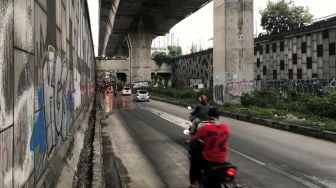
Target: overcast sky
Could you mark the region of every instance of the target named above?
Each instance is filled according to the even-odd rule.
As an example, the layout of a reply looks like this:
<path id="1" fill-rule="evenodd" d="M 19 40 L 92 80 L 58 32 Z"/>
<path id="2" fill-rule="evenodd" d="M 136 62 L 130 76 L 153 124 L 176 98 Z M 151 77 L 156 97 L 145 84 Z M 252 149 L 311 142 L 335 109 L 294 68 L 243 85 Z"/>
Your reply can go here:
<path id="1" fill-rule="evenodd" d="M 179 44 L 183 47 L 184 54 L 189 51 L 192 43 L 199 45 L 200 41 L 202 41 L 203 48 L 211 47 L 211 40 L 210 40 L 213 36 L 213 3 L 211 2 L 192 15 L 183 20 L 174 26 L 170 31 L 170 33 L 174 33 L 175 37 L 179 38 Z M 326 16 L 333 14 L 336 14 L 336 0 L 293 0 L 296 6 L 302 6 L 307 7 L 314 16 L 314 19 Z M 92 30 L 95 49 L 98 45 L 98 0 L 88 0 Z M 259 11 L 265 8 L 268 0 L 254 0 L 254 32 L 261 32 L 260 21 L 260 16 Z"/>

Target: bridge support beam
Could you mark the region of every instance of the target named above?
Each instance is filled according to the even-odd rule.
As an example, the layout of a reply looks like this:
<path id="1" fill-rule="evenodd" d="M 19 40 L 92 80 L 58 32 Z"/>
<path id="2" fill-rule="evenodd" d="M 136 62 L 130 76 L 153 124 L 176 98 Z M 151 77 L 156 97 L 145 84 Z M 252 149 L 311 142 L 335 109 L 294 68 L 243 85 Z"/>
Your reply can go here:
<path id="1" fill-rule="evenodd" d="M 143 80 L 147 81 L 151 81 L 151 45 L 153 38 L 154 40 L 155 35 L 151 33 L 138 32 L 136 33 L 128 33 L 128 41 L 130 58 L 130 82 L 135 81 Z"/>
<path id="2" fill-rule="evenodd" d="M 214 38 L 213 61 L 213 77 L 214 99 L 218 104 L 229 103 L 234 103 L 239 101 L 239 97 L 244 91 L 239 88 L 240 83 L 248 83 L 254 79 L 253 60 L 254 59 L 253 52 L 253 0 L 213 0 L 214 18 Z M 231 91 L 233 86 L 238 87 L 238 90 Z"/>

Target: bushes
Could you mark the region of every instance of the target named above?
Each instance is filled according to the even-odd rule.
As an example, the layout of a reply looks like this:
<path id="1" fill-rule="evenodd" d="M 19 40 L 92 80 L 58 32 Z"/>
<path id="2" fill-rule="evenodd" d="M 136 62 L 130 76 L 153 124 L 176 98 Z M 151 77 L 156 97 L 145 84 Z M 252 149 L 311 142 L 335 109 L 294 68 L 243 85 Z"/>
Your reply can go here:
<path id="1" fill-rule="evenodd" d="M 153 92 L 153 93 L 168 97 L 171 97 L 183 99 L 197 99 L 198 96 L 202 94 L 208 95 L 207 96 L 209 101 L 210 100 L 212 99 L 212 92 L 208 92 L 210 91 L 207 89 L 195 90 L 192 88 L 174 89 L 176 88 L 158 88 L 150 87 L 152 88 L 148 88 L 149 92 Z"/>
<path id="2" fill-rule="evenodd" d="M 282 110 L 295 113 L 309 114 L 313 114 L 322 117 L 326 117 L 335 118 L 336 110 L 336 92 L 329 92 L 324 95 L 295 95 L 288 98 L 283 96 L 279 93 L 276 92 L 264 93 L 255 92 L 250 94 L 244 94 L 241 98 L 241 104 L 246 107 L 254 106 L 259 107 L 270 108 Z"/>
<path id="3" fill-rule="evenodd" d="M 252 92 L 254 93 L 248 94 L 243 94 L 240 99 L 242 105 L 247 107 L 250 106 L 268 107 L 272 107 L 276 104 L 280 104 L 283 102 L 281 97 L 279 93 L 273 91 L 269 93 Z"/>
<path id="4" fill-rule="evenodd" d="M 306 96 L 305 98 L 305 102 L 303 110 L 310 112 L 313 114 L 318 114 L 319 116 L 326 117 L 335 118 L 336 112 L 336 92 L 330 92 L 323 96 Z"/>

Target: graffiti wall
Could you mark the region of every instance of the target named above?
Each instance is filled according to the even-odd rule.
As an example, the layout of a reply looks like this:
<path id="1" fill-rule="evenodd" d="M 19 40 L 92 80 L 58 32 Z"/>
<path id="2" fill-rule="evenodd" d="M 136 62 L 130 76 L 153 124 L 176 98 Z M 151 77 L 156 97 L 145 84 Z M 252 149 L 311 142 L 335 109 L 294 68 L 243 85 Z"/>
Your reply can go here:
<path id="1" fill-rule="evenodd" d="M 59 147 L 73 135 L 73 122 L 81 111 L 90 103 L 94 95 L 95 75 L 95 64 L 91 32 L 86 1 L 82 0 L 75 1 L 55 0 L 1 0 L 0 5 L 0 131 L 0 187 L 34 187 L 44 171 L 57 152 Z"/>
<path id="2" fill-rule="evenodd" d="M 336 91 L 336 80 L 335 78 L 331 80 L 321 79 L 317 79 L 295 80 L 258 80 L 256 86 L 256 87 L 259 91 L 266 92 L 273 91 L 271 90 L 279 91 L 290 94 L 297 93 L 314 94 L 318 94 L 325 91 L 330 90 Z"/>

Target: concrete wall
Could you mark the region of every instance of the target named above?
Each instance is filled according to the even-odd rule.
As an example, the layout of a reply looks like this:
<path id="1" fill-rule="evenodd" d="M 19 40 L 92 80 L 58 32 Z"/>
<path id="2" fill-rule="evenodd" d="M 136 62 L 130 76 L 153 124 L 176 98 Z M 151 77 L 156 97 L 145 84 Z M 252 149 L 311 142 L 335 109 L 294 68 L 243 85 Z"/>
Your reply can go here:
<path id="1" fill-rule="evenodd" d="M 70 140 L 75 133 L 73 123 L 83 109 L 87 108 L 88 104 L 94 96 L 94 84 L 95 66 L 92 41 L 86 1 L 46 0 L 3 0 L 0 4 L 0 127 L 0 187 L 35 187 L 42 175 L 46 172 L 62 145 Z"/>

